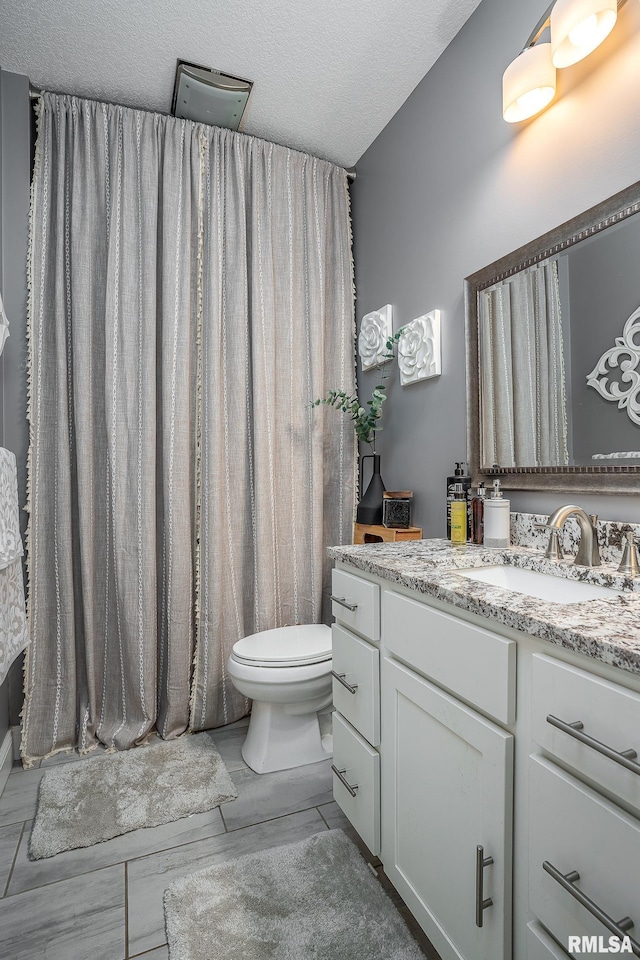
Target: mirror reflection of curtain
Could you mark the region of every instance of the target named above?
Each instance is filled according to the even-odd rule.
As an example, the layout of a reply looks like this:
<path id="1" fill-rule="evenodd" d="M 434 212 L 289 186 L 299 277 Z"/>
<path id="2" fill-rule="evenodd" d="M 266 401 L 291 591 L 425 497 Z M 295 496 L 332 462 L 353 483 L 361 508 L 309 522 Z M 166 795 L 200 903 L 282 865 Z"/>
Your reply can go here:
<path id="1" fill-rule="evenodd" d="M 546 260 L 478 294 L 478 309 L 480 332 L 481 463 L 481 467 L 550 466 L 568 464 L 566 392 L 557 262 Z"/>

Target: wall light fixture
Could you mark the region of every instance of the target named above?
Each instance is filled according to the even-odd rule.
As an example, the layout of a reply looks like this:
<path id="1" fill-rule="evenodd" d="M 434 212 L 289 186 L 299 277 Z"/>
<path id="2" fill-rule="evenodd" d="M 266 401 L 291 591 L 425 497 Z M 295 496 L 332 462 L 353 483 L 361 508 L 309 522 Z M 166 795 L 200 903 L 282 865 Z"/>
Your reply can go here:
<path id="1" fill-rule="evenodd" d="M 543 110 L 554 97 L 556 89 L 556 69 L 570 66 L 587 56 L 601 44 L 614 27 L 618 11 L 627 0 L 555 0 L 548 8 L 532 32 L 521 53 L 507 68 L 503 76 L 503 117 L 508 122 L 518 122 L 528 119 Z M 548 28 L 551 40 L 542 39 Z"/>

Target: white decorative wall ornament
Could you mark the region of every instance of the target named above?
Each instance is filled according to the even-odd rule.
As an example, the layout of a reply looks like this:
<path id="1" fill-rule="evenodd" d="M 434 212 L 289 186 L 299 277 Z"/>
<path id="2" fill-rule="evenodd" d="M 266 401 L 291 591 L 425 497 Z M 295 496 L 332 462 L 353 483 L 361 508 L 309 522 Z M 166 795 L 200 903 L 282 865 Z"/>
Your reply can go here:
<path id="1" fill-rule="evenodd" d="M 392 305 L 388 304 L 383 307 L 364 316 L 362 320 L 358 343 L 359 353 L 364 371 L 381 365 L 387 358 L 386 342 L 393 335 L 392 324 Z"/>
<path id="2" fill-rule="evenodd" d="M 640 306 L 629 318 L 625 324 L 622 337 L 615 337 L 615 346 L 604 353 L 593 370 L 587 377 L 587 384 L 597 390 L 605 400 L 617 402 L 619 409 L 626 409 L 628 416 L 636 424 L 640 426 Z M 611 380 L 609 375 L 615 367 L 621 371 L 619 380 Z M 621 389 L 621 384 L 627 386 Z"/>
<path id="3" fill-rule="evenodd" d="M 436 376 L 441 375 L 440 310 L 436 309 L 418 318 L 403 326 L 401 336 L 398 342 L 398 360 L 401 384 L 405 385 Z"/>
<path id="4" fill-rule="evenodd" d="M 2 353 L 5 343 L 9 335 L 9 322 L 6 316 L 4 309 L 1 294 L 0 297 L 0 355 Z"/>

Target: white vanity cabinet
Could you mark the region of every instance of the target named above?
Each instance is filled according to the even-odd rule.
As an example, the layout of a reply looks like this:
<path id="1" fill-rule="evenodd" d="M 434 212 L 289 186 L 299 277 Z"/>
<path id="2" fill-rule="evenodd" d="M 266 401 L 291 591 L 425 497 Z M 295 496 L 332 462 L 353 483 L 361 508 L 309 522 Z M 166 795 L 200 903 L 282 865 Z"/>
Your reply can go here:
<path id="1" fill-rule="evenodd" d="M 443 960 L 555 960 L 582 956 L 570 944 L 569 937 L 602 937 L 606 947 L 612 934 L 605 921 L 630 918 L 629 936 L 640 942 L 640 679 L 636 676 L 370 574 L 339 566 L 334 572 L 334 595 L 358 609 L 334 605 L 334 669 L 343 676 L 334 683 L 335 705 L 334 762 L 357 787 L 352 797 L 336 775 L 334 796 L 372 851 L 380 854 L 384 869 Z M 358 690 L 351 694 L 342 681 Z"/>

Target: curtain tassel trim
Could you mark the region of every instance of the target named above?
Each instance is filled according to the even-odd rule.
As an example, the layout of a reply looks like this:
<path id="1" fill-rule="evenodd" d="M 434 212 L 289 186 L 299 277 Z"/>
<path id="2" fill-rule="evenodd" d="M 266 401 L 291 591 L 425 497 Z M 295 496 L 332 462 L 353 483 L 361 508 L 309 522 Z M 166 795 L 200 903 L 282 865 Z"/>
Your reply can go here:
<path id="1" fill-rule="evenodd" d="M 200 618 L 201 608 L 200 604 L 201 588 L 201 535 L 202 521 L 201 512 L 202 490 L 202 407 L 203 385 L 203 297 L 204 249 L 204 195 L 205 167 L 207 156 L 207 138 L 202 127 L 199 136 L 199 188 L 198 201 L 196 317 L 196 418 L 195 441 L 195 599 L 194 605 L 195 633 L 190 696 L 189 701 L 189 732 L 193 731 L 200 646 L 201 640 Z"/>
<path id="2" fill-rule="evenodd" d="M 27 736 L 31 703 L 30 682 L 30 674 L 34 652 L 32 648 L 33 639 L 32 630 L 33 601 L 32 580 L 33 567 L 32 548 L 33 533 L 32 502 L 33 452 L 35 440 L 35 429 L 33 421 L 33 378 L 35 345 L 34 340 L 34 265 L 33 261 L 36 207 L 39 200 L 38 187 L 42 162 L 42 140 L 43 100 L 42 95 L 34 105 L 36 120 L 36 138 L 34 162 L 31 185 L 28 227 L 27 272 L 27 420 L 29 427 L 29 441 L 27 459 L 26 503 L 24 508 L 28 517 L 25 538 L 26 595 L 26 610 L 28 631 L 31 641 L 25 652 L 23 663 L 23 705 L 20 713 L 21 735 L 20 750 L 25 768 L 31 767 L 37 758 L 28 756 L 27 751 Z"/>

